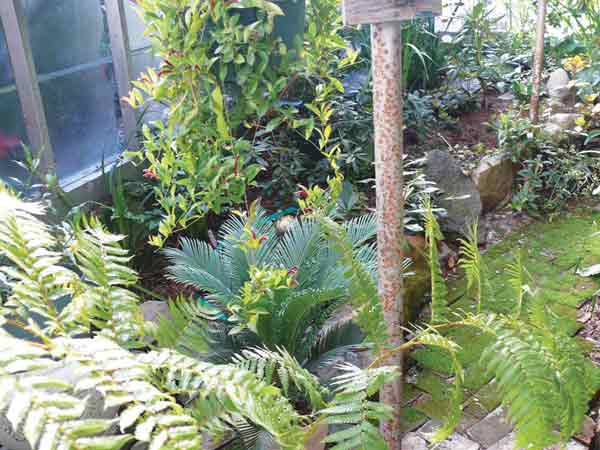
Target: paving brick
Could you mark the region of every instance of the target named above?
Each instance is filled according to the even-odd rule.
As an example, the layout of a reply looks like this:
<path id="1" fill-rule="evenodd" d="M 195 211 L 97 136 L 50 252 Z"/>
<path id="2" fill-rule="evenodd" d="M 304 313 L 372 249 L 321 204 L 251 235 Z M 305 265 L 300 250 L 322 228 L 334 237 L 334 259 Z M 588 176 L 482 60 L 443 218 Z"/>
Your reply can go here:
<path id="1" fill-rule="evenodd" d="M 416 433 L 407 433 L 402 440 L 402 448 L 409 450 L 428 450 L 427 442 Z"/>
<path id="2" fill-rule="evenodd" d="M 488 450 L 515 450 L 515 433 L 511 432 L 497 443 L 487 449 Z M 570 440 L 564 448 L 564 450 L 586 450 L 589 448 L 574 440 Z M 559 444 L 548 449 L 549 450 L 561 450 L 562 448 Z"/>
<path id="3" fill-rule="evenodd" d="M 489 448 L 511 432 L 512 428 L 505 418 L 503 408 L 498 408 L 479 422 L 471 427 L 467 432 L 468 436 L 479 443 L 485 448 Z"/>
<path id="4" fill-rule="evenodd" d="M 470 440 L 464 436 L 458 433 L 454 433 L 446 440 L 436 445 L 436 450 L 479 450 L 480 448 L 479 444 Z"/>

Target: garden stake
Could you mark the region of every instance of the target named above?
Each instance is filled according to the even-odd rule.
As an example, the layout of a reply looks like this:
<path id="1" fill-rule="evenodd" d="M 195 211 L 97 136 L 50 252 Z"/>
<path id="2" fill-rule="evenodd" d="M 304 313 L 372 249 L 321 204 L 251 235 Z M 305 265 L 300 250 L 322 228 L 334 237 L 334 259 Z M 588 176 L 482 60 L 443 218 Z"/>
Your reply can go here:
<path id="1" fill-rule="evenodd" d="M 544 61 L 544 47 L 545 25 L 547 6 L 547 0 L 538 0 L 537 17 L 536 42 L 534 57 L 533 71 L 532 92 L 529 116 L 532 123 L 536 124 L 539 120 L 539 103 L 541 79 Z"/>
<path id="2" fill-rule="evenodd" d="M 373 86 L 375 149 L 376 200 L 378 222 L 377 236 L 379 282 L 379 295 L 383 304 L 384 316 L 388 329 L 390 347 L 394 348 L 403 345 L 402 252 L 404 238 L 403 227 L 403 123 L 402 66 L 401 25 L 397 22 L 372 24 L 371 31 Z M 403 378 L 399 377 L 393 382 L 385 386 L 382 391 L 382 401 L 393 408 L 393 415 L 391 419 L 382 423 L 382 432 L 390 450 L 401 450 L 401 430 L 402 386 Z M 387 364 L 398 366 L 402 370 L 403 355 L 399 353 L 390 358 Z"/>
<path id="3" fill-rule="evenodd" d="M 442 0 L 344 0 L 342 6 L 345 25 L 371 24 L 372 67 L 373 77 L 373 113 L 375 141 L 375 160 L 379 297 L 382 304 L 389 337 L 389 349 L 403 346 L 403 285 L 402 274 L 404 234 L 403 155 L 403 106 L 401 21 L 411 19 L 418 15 L 440 15 L 442 11 Z M 383 435 L 389 450 L 401 450 L 402 376 L 383 387 L 380 399 L 394 411 L 391 419 L 382 422 L 381 426 Z M 401 353 L 386 356 L 386 364 L 397 366 L 401 372 L 403 359 Z"/>

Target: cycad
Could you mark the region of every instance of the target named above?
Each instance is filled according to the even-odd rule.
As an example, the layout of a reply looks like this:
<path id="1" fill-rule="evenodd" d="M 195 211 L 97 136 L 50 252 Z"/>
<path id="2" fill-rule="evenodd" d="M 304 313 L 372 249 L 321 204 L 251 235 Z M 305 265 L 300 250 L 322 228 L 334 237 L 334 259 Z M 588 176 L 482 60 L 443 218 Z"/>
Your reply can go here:
<path id="1" fill-rule="evenodd" d="M 333 349 L 324 344 L 337 341 L 324 335 L 323 325 L 339 305 L 348 301 L 348 281 L 340 252 L 328 243 L 321 223 L 313 220 L 295 221 L 286 233 L 278 235 L 275 226 L 263 209 L 259 206 L 252 209 L 248 215 L 235 215 L 225 222 L 221 229 L 216 249 L 204 241 L 184 239 L 180 249 L 167 249 L 166 254 L 170 261 L 169 274 L 173 280 L 195 288 L 203 294 L 205 307 L 213 307 L 214 317 L 195 313 L 194 308 L 180 303 L 178 307 L 188 309 L 188 322 L 162 322 L 156 334 L 160 343 L 162 335 L 179 335 L 179 342 L 172 342 L 175 346 L 193 348 L 185 343 L 190 327 L 196 327 L 195 337 L 206 336 L 205 346 L 214 350 L 213 356 L 230 356 L 240 350 L 261 345 L 273 350 L 281 347 L 304 365 L 308 364 Z M 373 278 L 376 265 L 376 254 L 370 242 L 375 234 L 375 219 L 372 214 L 351 220 L 342 226 L 347 234 L 351 253 L 364 268 L 368 277 Z M 231 313 L 245 301 L 243 295 L 246 290 L 256 290 L 256 277 L 264 277 L 284 271 L 291 284 L 269 292 L 260 302 L 261 311 L 255 324 L 251 325 L 253 333 L 248 333 L 247 327 L 233 329 L 243 321 Z M 330 327 L 324 330 L 332 334 L 344 331 L 336 327 Z M 357 344 L 359 335 L 346 344 Z"/>

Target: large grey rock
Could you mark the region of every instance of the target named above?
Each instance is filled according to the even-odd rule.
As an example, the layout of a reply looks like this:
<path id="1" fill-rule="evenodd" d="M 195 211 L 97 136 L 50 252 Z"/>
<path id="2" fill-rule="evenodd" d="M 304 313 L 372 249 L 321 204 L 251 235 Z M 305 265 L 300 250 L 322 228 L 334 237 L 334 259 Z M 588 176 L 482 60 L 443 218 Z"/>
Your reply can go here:
<path id="1" fill-rule="evenodd" d="M 573 129 L 576 125 L 576 121 L 581 117 L 583 117 L 582 114 L 574 113 L 559 113 L 551 115 L 548 122 L 557 126 L 562 130 L 568 130 Z"/>
<path id="2" fill-rule="evenodd" d="M 428 153 L 425 168 L 425 174 L 428 179 L 435 182 L 442 193 L 439 205 L 446 210 L 447 215 L 441 219 L 441 226 L 447 231 L 465 234 L 482 213 L 482 203 L 477 187 L 471 178 L 464 174 L 460 166 L 448 152 L 439 150 L 434 150 Z"/>
<path id="3" fill-rule="evenodd" d="M 506 156 L 496 154 L 483 157 L 476 168 L 472 173 L 471 176 L 479 192 L 483 210 L 483 212 L 492 211 L 502 203 L 511 193 L 514 180 L 514 169 L 513 162 Z"/>
<path id="4" fill-rule="evenodd" d="M 568 74 L 564 69 L 560 68 L 552 72 L 547 83 L 547 89 L 551 99 L 557 100 L 562 103 L 567 105 L 571 104 L 575 101 L 574 90 L 569 86 L 570 78 Z"/>

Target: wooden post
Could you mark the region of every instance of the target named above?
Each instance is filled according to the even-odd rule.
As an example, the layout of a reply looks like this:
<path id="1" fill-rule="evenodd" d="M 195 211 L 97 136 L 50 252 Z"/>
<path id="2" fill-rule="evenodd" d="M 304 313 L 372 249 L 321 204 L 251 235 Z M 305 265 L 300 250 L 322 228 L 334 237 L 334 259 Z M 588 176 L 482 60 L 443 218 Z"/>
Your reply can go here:
<path id="1" fill-rule="evenodd" d="M 123 0 L 105 0 L 107 18 L 115 76 L 117 83 L 119 99 L 129 96 L 132 73 L 131 59 L 130 55 L 128 30 L 125 10 L 125 6 Z M 137 117 L 136 113 L 130 105 L 120 101 L 120 105 L 122 113 L 124 130 L 127 138 L 128 146 L 134 149 L 137 145 Z"/>
<path id="2" fill-rule="evenodd" d="M 37 78 L 35 66 L 31 49 L 25 14 L 20 0 L 0 0 L 0 17 L 3 27 L 14 74 L 17 91 L 25 123 L 29 144 L 33 152 L 40 154 L 40 171 L 45 174 L 54 172 L 54 157 L 43 103 Z"/>
<path id="3" fill-rule="evenodd" d="M 387 22 L 372 25 L 371 36 L 372 49 L 375 151 L 376 199 L 378 224 L 377 237 L 379 282 L 379 292 L 390 337 L 389 346 L 394 348 L 403 344 L 403 301 L 402 297 L 403 279 L 402 271 L 404 234 L 403 217 L 404 206 L 403 189 L 403 109 L 401 24 L 397 22 Z M 382 424 L 382 432 L 390 450 L 401 450 L 402 376 L 383 388 L 381 395 L 384 403 L 393 408 L 393 418 Z M 403 355 L 400 353 L 386 361 L 386 365 L 393 365 L 402 370 Z"/>
<path id="4" fill-rule="evenodd" d="M 344 0 L 342 7 L 345 25 L 372 24 L 371 31 L 374 112 L 377 225 L 378 268 L 379 278 L 379 296 L 382 303 L 389 336 L 389 347 L 394 348 L 403 344 L 403 276 L 402 271 L 404 240 L 403 135 L 402 41 L 401 36 L 402 26 L 401 22 L 422 13 L 426 15 L 439 15 L 442 11 L 442 0 Z M 389 450 L 401 450 L 402 441 L 401 424 L 403 377 L 383 387 L 381 394 L 382 401 L 393 409 L 393 417 L 382 424 L 382 431 Z M 395 365 L 402 371 L 402 357 L 400 353 L 385 360 L 385 365 Z"/>
<path id="5" fill-rule="evenodd" d="M 539 122 L 539 100 L 541 89 L 541 81 L 544 62 L 544 50 L 545 24 L 547 9 L 547 0 L 538 0 L 537 17 L 536 44 L 534 56 L 533 69 L 532 94 L 530 104 L 529 118 L 534 124 Z"/>

